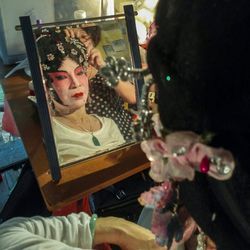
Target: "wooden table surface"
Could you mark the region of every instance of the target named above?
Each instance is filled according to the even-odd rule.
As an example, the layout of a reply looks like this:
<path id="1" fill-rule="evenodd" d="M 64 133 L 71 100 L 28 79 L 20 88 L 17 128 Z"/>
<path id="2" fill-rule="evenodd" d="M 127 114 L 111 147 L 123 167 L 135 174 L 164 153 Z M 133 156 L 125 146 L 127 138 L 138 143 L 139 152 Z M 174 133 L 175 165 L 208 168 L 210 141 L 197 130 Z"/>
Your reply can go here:
<path id="1" fill-rule="evenodd" d="M 49 164 L 46 153 L 37 109 L 33 103 L 27 99 L 29 92 L 28 85 L 29 77 L 20 75 L 16 75 L 2 81 L 2 84 L 5 96 L 9 104 L 31 163 L 33 169 L 46 204 L 49 210 L 58 209 L 90 193 L 95 192 L 119 181 L 143 170 L 149 167 L 149 163 L 144 154 L 141 150 L 139 144 L 135 144 L 88 160 L 73 164 L 69 167 L 65 167 L 61 169 L 62 177 L 58 183 L 54 182 L 51 177 L 49 168 Z"/>

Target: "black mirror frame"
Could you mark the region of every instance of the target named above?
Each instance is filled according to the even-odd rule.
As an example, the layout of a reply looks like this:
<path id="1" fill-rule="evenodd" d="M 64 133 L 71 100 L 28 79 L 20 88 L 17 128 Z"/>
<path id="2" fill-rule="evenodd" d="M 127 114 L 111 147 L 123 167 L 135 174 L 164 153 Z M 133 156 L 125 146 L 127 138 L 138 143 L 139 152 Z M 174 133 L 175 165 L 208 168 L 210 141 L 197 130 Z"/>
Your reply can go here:
<path id="1" fill-rule="evenodd" d="M 54 23 L 46 24 L 42 24 L 32 25 L 31 21 L 29 16 L 21 16 L 20 19 L 21 29 L 23 34 L 26 50 L 35 91 L 36 95 L 38 108 L 38 112 L 42 129 L 44 142 L 48 159 L 51 176 L 53 181 L 59 182 L 62 176 L 57 155 L 56 146 L 54 139 L 51 123 L 49 122 L 50 118 L 46 97 L 43 86 L 43 79 L 41 70 L 39 62 L 39 55 L 37 50 L 35 36 L 34 38 L 33 28 L 42 27 L 47 25 L 51 25 Z M 133 66 L 137 68 L 141 68 L 141 60 L 137 35 L 135 23 L 135 13 L 132 5 L 124 5 L 124 14 L 120 15 L 93 18 L 87 19 L 75 20 L 71 20 L 53 24 L 57 24 L 74 23 L 94 20 L 98 20 L 118 17 L 125 16 L 128 38 L 130 46 L 132 61 Z M 137 100 L 140 100 L 142 86 L 144 85 L 143 79 L 135 79 Z"/>

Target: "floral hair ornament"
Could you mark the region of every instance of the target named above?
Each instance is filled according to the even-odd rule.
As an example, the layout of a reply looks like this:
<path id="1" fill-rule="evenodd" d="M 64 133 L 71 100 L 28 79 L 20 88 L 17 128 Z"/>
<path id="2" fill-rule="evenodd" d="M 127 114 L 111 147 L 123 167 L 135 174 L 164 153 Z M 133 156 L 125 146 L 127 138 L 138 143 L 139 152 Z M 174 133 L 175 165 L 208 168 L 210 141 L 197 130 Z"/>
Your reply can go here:
<path id="1" fill-rule="evenodd" d="M 135 79 L 142 78 L 143 76 L 148 74 L 148 70 L 146 69 L 138 69 L 130 67 L 129 63 L 127 62 L 125 58 L 116 58 L 112 56 L 108 56 L 105 61 L 106 65 L 100 69 L 100 73 L 106 78 L 107 82 L 107 84 L 111 87 L 116 87 L 119 82 L 119 80 L 126 81 L 130 79 Z"/>
<path id="2" fill-rule="evenodd" d="M 180 181 L 186 179 L 193 180 L 195 175 L 195 170 L 206 174 L 218 180 L 227 180 L 232 176 L 235 166 L 235 162 L 231 152 L 222 148 L 215 148 L 205 145 L 202 137 L 190 131 L 183 131 L 170 133 L 164 138 L 160 137 L 163 126 L 160 121 L 158 113 L 152 117 L 155 123 L 155 132 L 158 137 L 141 142 L 141 148 L 146 154 L 151 163 L 150 175 L 155 181 L 160 182 L 170 179 Z"/>
<path id="3" fill-rule="evenodd" d="M 106 57 L 106 66 L 102 67 L 100 70 L 101 75 L 106 79 L 108 86 L 113 87 L 117 86 L 120 80 L 124 81 L 138 79 L 142 78 L 146 76 L 150 75 L 150 76 L 143 86 L 142 89 L 141 99 L 138 112 L 134 112 L 136 118 L 133 122 L 134 138 L 137 141 L 141 141 L 152 137 L 152 133 L 154 134 L 153 122 L 152 118 L 153 114 L 152 110 L 149 110 L 149 101 L 148 94 L 151 86 L 154 82 L 148 70 L 149 69 L 132 68 L 124 58 L 118 59 L 114 57 Z"/>

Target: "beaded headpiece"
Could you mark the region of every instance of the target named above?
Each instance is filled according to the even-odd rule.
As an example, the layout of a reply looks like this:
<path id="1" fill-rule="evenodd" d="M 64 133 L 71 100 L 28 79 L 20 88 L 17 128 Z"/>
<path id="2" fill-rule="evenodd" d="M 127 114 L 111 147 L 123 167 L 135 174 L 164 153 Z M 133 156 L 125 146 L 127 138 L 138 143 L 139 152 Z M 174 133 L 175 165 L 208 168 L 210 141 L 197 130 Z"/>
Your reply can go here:
<path id="1" fill-rule="evenodd" d="M 154 81 L 150 78 L 143 87 L 140 105 L 137 119 L 134 123 L 134 133 L 137 140 L 143 141 L 141 144 L 142 149 L 146 154 L 151 162 L 153 162 L 155 158 L 162 158 L 163 163 L 162 167 L 165 172 L 161 172 L 161 178 L 156 180 L 160 182 L 174 178 L 180 178 L 193 180 L 195 171 L 209 174 L 212 177 L 221 180 L 225 180 L 231 177 L 235 167 L 235 163 L 232 154 L 228 151 L 222 148 L 218 149 L 207 146 L 214 134 L 210 133 L 207 133 L 203 135 L 198 135 L 189 131 L 185 131 L 173 132 L 163 127 L 158 114 L 154 114 L 148 107 L 148 92 L 151 85 Z M 113 57 L 107 57 L 107 65 L 101 69 L 101 73 L 105 76 L 110 86 L 116 86 L 118 81 L 121 80 L 125 81 L 131 78 L 139 78 L 149 74 L 148 70 L 136 69 L 129 67 L 124 58 L 116 59 Z M 157 161 L 157 165 L 161 162 Z"/>
<path id="2" fill-rule="evenodd" d="M 88 59 L 86 47 L 76 38 L 67 37 L 64 31 L 59 27 L 54 28 L 45 28 L 36 30 L 36 40 L 40 57 L 41 63 L 42 68 L 44 72 L 50 72 L 57 71 L 65 57 L 68 57 L 84 67 L 86 70 L 88 65 Z"/>

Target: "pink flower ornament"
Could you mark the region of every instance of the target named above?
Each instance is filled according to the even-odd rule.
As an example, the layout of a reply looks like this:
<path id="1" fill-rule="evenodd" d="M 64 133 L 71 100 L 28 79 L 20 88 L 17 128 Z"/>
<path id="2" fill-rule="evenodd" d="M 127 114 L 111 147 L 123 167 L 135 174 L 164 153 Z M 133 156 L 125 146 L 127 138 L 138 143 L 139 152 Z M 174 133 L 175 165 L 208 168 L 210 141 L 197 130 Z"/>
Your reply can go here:
<path id="1" fill-rule="evenodd" d="M 227 180 L 232 176 L 235 166 L 235 162 L 231 152 L 222 148 L 215 148 L 202 144 L 201 136 L 189 131 L 181 131 L 179 132 L 175 132 L 168 135 L 164 138 L 159 137 L 142 142 L 141 147 L 144 152 L 151 163 L 151 168 L 149 173 L 152 179 L 158 182 L 162 182 L 171 179 L 179 181 L 184 179 L 193 180 L 195 175 L 195 171 L 205 173 L 214 178 L 220 180 Z M 159 121 L 156 130 L 158 136 L 160 131 L 159 127 Z"/>

